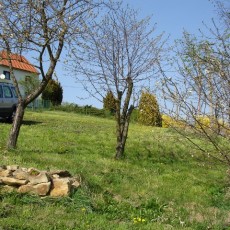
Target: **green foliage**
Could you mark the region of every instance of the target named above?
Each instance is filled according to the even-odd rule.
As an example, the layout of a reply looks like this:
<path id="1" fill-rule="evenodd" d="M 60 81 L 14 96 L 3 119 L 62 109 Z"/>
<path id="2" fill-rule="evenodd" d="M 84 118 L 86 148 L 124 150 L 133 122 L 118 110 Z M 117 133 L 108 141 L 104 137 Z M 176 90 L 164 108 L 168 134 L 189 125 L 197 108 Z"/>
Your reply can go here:
<path id="1" fill-rule="evenodd" d="M 40 82 L 39 78 L 37 77 L 39 76 L 27 76 L 26 75 L 25 80 L 23 80 L 19 81 L 20 86 L 22 87 L 26 95 L 27 95 L 31 93 L 39 86 Z"/>
<path id="2" fill-rule="evenodd" d="M 52 79 L 51 79 L 47 85 L 45 89 L 42 93 L 42 99 L 45 100 L 50 100 L 53 106 L 56 106 L 61 104 L 63 97 L 63 90 L 61 85 L 60 82 L 56 81 Z"/>
<path id="3" fill-rule="evenodd" d="M 141 95 L 141 97 L 139 107 L 139 121 L 140 123 L 145 125 L 161 127 L 162 125 L 162 120 L 161 115 L 159 110 L 159 106 L 156 98 L 155 95 L 154 95 L 147 91 L 143 91 Z"/>
<path id="4" fill-rule="evenodd" d="M 116 108 L 116 100 L 112 92 L 110 91 L 108 92 L 107 93 L 107 94 L 105 98 L 103 98 L 103 108 L 110 111 L 111 114 L 115 114 Z"/>
<path id="5" fill-rule="evenodd" d="M 138 123 L 139 111 L 138 109 L 133 109 L 133 113 L 132 111 L 130 122 L 133 123 Z"/>

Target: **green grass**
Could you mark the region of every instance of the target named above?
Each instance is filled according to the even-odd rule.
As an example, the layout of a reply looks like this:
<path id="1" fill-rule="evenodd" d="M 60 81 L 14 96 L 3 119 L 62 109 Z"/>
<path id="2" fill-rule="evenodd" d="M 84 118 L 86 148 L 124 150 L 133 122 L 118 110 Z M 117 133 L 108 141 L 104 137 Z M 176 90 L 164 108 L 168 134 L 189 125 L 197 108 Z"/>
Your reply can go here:
<path id="1" fill-rule="evenodd" d="M 74 175 L 79 175 L 82 179 L 82 186 L 70 197 L 57 199 L 45 198 L 14 193 L 6 194 L 0 191 L 0 229 L 83 229 L 101 230 L 114 229 L 214 229 L 230 229 L 230 199 L 229 180 L 226 174 L 227 167 L 209 158 L 206 158 L 190 145 L 180 136 L 169 129 L 148 127 L 131 124 L 126 150 L 126 158 L 120 161 L 114 160 L 116 142 L 115 131 L 115 122 L 110 119 L 106 119 L 61 112 L 30 112 L 26 111 L 25 120 L 20 133 L 17 150 L 11 151 L 6 151 L 5 146 L 11 125 L 6 123 L 0 122 L 0 164 L 17 164 L 24 167 L 35 167 L 39 169 L 67 169 Z"/>

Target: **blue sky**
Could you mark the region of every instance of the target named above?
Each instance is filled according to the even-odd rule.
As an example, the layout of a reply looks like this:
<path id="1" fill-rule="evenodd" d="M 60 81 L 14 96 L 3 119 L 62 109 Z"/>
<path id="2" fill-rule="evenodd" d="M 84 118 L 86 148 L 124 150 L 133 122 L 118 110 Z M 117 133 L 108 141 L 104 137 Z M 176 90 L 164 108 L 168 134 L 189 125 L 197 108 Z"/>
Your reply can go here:
<path id="1" fill-rule="evenodd" d="M 129 4 L 132 8 L 137 9 L 141 18 L 143 18 L 152 15 L 151 23 L 153 24 L 157 23 L 157 29 L 158 33 L 165 31 L 165 33 L 170 35 L 169 43 L 173 43 L 174 39 L 181 38 L 183 30 L 184 29 L 191 33 L 198 34 L 198 30 L 203 27 L 202 21 L 209 25 L 211 24 L 211 19 L 216 17 L 216 10 L 213 4 L 208 0 L 125 0 L 122 2 Z M 83 98 L 87 97 L 81 85 L 76 83 L 73 76 L 64 76 L 61 65 L 59 65 L 56 71 L 64 91 L 63 96 L 63 102 L 75 103 L 79 105 L 92 105 L 101 108 L 102 104 L 93 98 L 89 98 L 84 100 L 79 98 Z"/>

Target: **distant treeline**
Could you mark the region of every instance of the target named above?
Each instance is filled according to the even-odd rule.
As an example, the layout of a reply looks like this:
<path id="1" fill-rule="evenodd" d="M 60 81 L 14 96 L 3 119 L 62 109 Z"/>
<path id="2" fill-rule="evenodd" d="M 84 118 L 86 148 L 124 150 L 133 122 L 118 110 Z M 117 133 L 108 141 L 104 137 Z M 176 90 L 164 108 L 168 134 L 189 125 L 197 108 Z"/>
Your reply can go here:
<path id="1" fill-rule="evenodd" d="M 80 106 L 76 104 L 72 103 L 62 103 L 62 105 L 58 106 L 51 106 L 51 110 L 63 111 L 67 112 L 71 112 L 84 115 L 95 116 L 105 118 L 113 119 L 115 115 L 108 110 L 106 109 L 101 109 L 91 106 L 93 105 L 88 105 Z M 131 122 L 137 122 L 138 120 L 138 111 L 136 110 L 132 113 Z"/>

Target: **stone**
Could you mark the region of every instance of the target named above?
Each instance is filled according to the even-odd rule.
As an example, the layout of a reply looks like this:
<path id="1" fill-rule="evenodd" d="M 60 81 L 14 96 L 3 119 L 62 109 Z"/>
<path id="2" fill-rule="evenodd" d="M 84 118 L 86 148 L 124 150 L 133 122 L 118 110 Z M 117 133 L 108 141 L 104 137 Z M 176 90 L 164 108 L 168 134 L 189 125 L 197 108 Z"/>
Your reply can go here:
<path id="1" fill-rule="evenodd" d="M 23 167 L 20 169 L 25 172 L 28 172 L 28 169 Z"/>
<path id="2" fill-rule="evenodd" d="M 78 189 L 76 188 L 80 187 L 80 182 L 76 181 L 75 181 L 71 184 L 74 189 Z"/>
<path id="3" fill-rule="evenodd" d="M 19 167 L 18 165 L 10 165 L 6 167 L 8 168 L 6 169 L 13 171 L 17 170 Z"/>
<path id="4" fill-rule="evenodd" d="M 49 193 L 51 186 L 51 182 L 46 182 L 48 183 L 42 183 L 34 185 L 30 184 L 23 185 L 18 188 L 18 192 L 22 193 L 26 193 L 35 194 L 41 196 L 45 196 Z"/>
<path id="5" fill-rule="evenodd" d="M 41 172 L 37 175 L 32 175 L 30 174 L 28 179 L 30 183 L 31 184 L 36 185 L 34 184 L 46 183 L 50 181 L 49 175 L 45 172 Z"/>
<path id="6" fill-rule="evenodd" d="M 29 175 L 27 174 L 29 173 L 27 173 L 21 169 L 17 169 L 17 170 L 13 172 L 13 177 L 17 179 L 24 180 L 28 180 Z"/>
<path id="7" fill-rule="evenodd" d="M 53 197 L 57 197 L 68 196 L 73 191 L 79 187 L 81 183 L 81 177 L 72 177 L 70 173 L 66 170 L 62 170 L 46 171 L 40 171 L 34 168 L 28 168 L 30 169 L 20 167 L 17 165 L 11 165 L 7 166 L 0 166 L 0 181 L 1 191 L 11 192 L 15 190 L 22 193 L 30 193 L 35 194 L 41 196 L 45 196 L 49 195 Z"/>
<path id="8" fill-rule="evenodd" d="M 53 178 L 59 178 L 61 177 L 57 174 L 53 174 L 52 177 Z"/>
<path id="9" fill-rule="evenodd" d="M 0 179 L 2 182 L 3 183 L 7 185 L 17 186 L 24 185 L 27 183 L 27 180 L 21 180 L 9 177 L 0 177 Z"/>
<path id="10" fill-rule="evenodd" d="M 9 170 L 5 169 L 7 170 L 0 170 L 0 177 L 8 177 L 12 176 L 12 172 L 13 171 Z"/>
<path id="11" fill-rule="evenodd" d="M 75 189 L 79 187 L 81 183 L 80 184 L 79 178 L 75 177 L 69 178 L 70 180 L 71 186 Z"/>
<path id="12" fill-rule="evenodd" d="M 55 178 L 57 179 L 53 179 L 53 184 L 51 189 L 50 196 L 54 197 L 67 196 L 70 194 L 71 186 L 70 180 L 67 178 Z"/>

